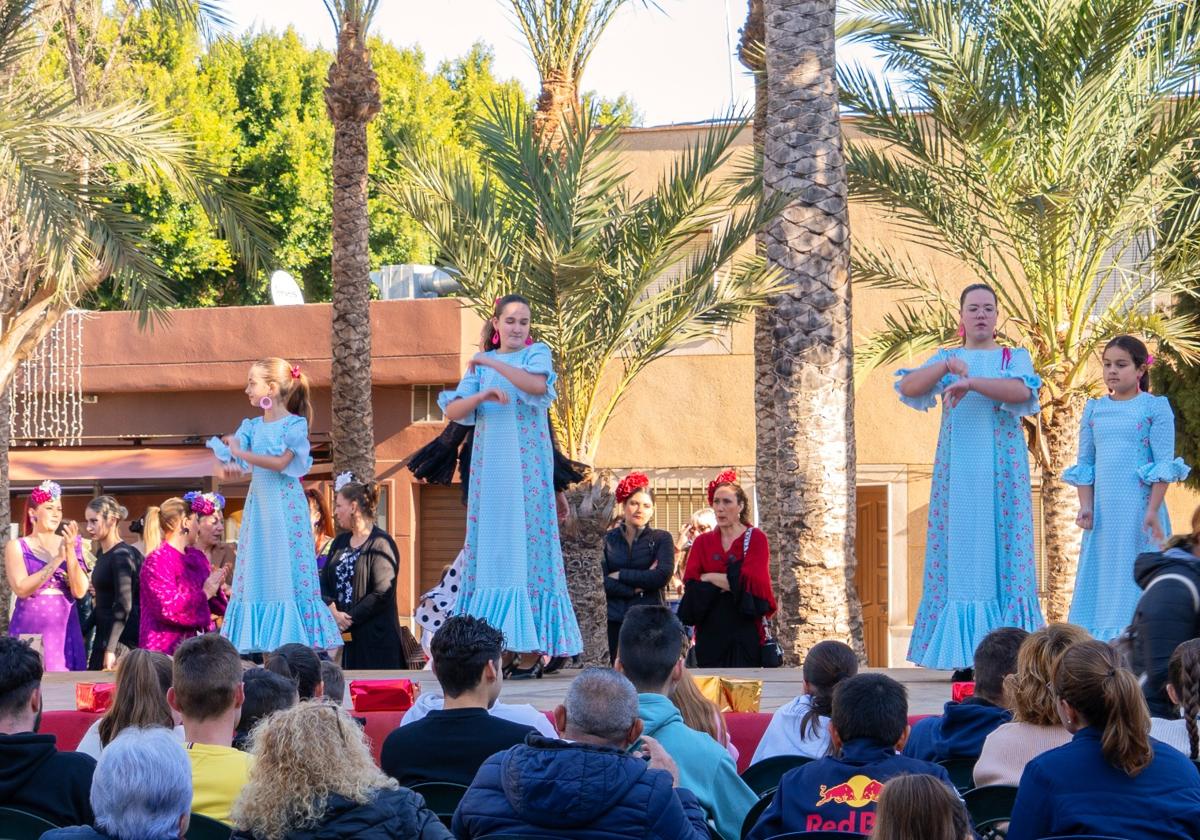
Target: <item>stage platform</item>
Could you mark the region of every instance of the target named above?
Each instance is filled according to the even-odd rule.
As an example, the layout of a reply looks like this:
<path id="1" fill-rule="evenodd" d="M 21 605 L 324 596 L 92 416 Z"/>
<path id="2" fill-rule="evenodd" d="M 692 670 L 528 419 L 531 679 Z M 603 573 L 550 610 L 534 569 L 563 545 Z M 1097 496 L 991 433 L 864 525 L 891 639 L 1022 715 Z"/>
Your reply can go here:
<path id="1" fill-rule="evenodd" d="M 909 713 L 915 715 L 938 714 L 951 695 L 950 672 L 914 668 L 886 669 L 868 668 L 863 671 L 885 673 L 908 687 Z M 802 692 L 803 676 L 800 668 L 757 669 L 695 670 L 697 675 L 714 675 L 763 680 L 763 688 L 760 711 L 772 712 Z M 543 711 L 550 710 L 562 701 L 568 685 L 578 671 L 564 670 L 537 680 L 505 681 L 501 699 L 508 703 L 528 703 Z M 43 680 L 44 709 L 49 710 L 75 710 L 75 684 L 81 682 L 111 682 L 113 675 L 95 672 L 47 673 Z M 420 684 L 422 691 L 439 691 L 438 684 L 430 671 L 352 671 L 347 673 L 347 680 L 362 679 L 407 678 Z M 348 691 L 345 704 L 349 705 Z"/>

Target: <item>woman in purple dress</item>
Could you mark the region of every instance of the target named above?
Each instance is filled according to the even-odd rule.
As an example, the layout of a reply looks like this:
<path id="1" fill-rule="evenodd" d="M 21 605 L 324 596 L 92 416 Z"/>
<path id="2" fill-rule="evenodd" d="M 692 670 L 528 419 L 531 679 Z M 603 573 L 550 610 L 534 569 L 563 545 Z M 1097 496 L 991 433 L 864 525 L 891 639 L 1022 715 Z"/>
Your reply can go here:
<path id="1" fill-rule="evenodd" d="M 77 524 L 68 521 L 61 535 L 57 532 L 62 522 L 61 487 L 47 480 L 32 492 L 26 505 L 26 536 L 8 544 L 5 551 L 5 567 L 8 585 L 17 597 L 9 625 L 9 635 L 13 637 L 36 636 L 41 638 L 44 667 L 46 671 L 86 670 L 87 662 L 76 603 L 88 591 L 89 581 Z"/>

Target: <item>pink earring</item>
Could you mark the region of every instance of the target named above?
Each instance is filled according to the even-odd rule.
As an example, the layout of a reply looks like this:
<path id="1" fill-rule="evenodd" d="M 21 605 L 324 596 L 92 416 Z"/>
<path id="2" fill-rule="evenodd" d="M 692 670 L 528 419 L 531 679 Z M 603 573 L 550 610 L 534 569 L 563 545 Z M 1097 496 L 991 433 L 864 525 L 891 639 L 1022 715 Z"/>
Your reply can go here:
<path id="1" fill-rule="evenodd" d="M 259 405 L 262 410 L 266 411 L 271 409 L 273 405 L 273 402 L 269 395 L 261 398 L 259 402 Z"/>
<path id="2" fill-rule="evenodd" d="M 524 343 L 526 347 L 532 345 L 533 341 L 532 337 L 531 336 L 527 336 Z"/>
<path id="3" fill-rule="evenodd" d="M 492 346 L 498 346 L 500 343 L 500 337 L 498 331 L 494 331 L 491 342 Z"/>
<path id="4" fill-rule="evenodd" d="M 965 337 L 965 326 L 961 323 L 960 323 L 957 330 L 957 337 L 961 338 Z"/>

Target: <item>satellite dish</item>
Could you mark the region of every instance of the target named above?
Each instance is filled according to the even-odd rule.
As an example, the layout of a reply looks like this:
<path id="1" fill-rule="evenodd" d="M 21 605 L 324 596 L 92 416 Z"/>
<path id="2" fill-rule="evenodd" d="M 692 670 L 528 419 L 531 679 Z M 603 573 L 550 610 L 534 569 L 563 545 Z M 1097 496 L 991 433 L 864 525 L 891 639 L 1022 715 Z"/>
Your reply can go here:
<path id="1" fill-rule="evenodd" d="M 296 280 L 288 272 L 281 270 L 277 270 L 271 275 L 270 286 L 272 301 L 275 306 L 301 305 L 305 302 L 300 288 Z"/>

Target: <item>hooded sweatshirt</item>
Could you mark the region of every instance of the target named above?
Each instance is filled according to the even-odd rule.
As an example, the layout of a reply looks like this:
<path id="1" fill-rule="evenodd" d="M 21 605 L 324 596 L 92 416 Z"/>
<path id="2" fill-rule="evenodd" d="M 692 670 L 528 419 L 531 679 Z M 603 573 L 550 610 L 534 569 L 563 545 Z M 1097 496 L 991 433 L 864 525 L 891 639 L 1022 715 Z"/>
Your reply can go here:
<path id="1" fill-rule="evenodd" d="M 61 826 L 92 824 L 94 817 L 89 799 L 93 774 L 97 762 L 89 756 L 74 752 L 58 752 L 55 735 L 28 732 L 17 734 L 0 734 L 0 805 L 28 811 Z"/>
<path id="2" fill-rule="evenodd" d="M 612 748 L 548 739 L 532 733 L 526 742 L 487 759 L 454 814 L 452 829 L 459 840 L 469 840 L 498 834 L 579 840 L 615 840 L 619 838 L 645 838 L 649 840 L 708 840 L 704 811 L 689 790 L 675 788 L 669 773 L 649 768 L 645 760 Z"/>
<path id="3" fill-rule="evenodd" d="M 1010 711 L 978 697 L 972 697 L 960 703 L 951 702 L 945 703 L 943 716 L 922 719 L 912 726 L 910 734 L 902 752 L 906 756 L 932 762 L 955 758 L 978 758 L 982 751 L 987 736 L 1004 723 L 1011 721 L 1012 715 Z"/>
<path id="4" fill-rule="evenodd" d="M 1173 719 L 1177 714 L 1165 691 L 1168 661 L 1176 646 L 1182 642 L 1200 636 L 1200 559 L 1184 548 L 1172 548 L 1163 553 L 1151 552 L 1140 554 L 1135 561 L 1134 578 L 1143 591 L 1136 608 L 1132 623 L 1132 670 L 1138 675 L 1152 717 Z"/>
<path id="5" fill-rule="evenodd" d="M 742 822 L 750 809 L 757 801 L 757 797 L 739 776 L 735 764 L 727 751 L 707 733 L 692 729 L 685 724 L 678 710 L 668 697 L 659 694 L 639 693 L 639 715 L 644 724 L 644 734 L 657 740 L 678 766 L 681 786 L 693 792 L 725 840 L 739 840 Z"/>
<path id="6" fill-rule="evenodd" d="M 326 813 L 320 824 L 312 828 L 294 830 L 286 835 L 286 840 L 420 840 L 454 840 L 453 836 L 432 811 L 425 807 L 423 799 L 417 794 L 405 788 L 380 790 L 370 802 L 361 804 L 336 794 L 330 797 Z M 232 836 L 238 840 L 252 840 L 253 835 L 238 831 Z"/>

